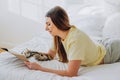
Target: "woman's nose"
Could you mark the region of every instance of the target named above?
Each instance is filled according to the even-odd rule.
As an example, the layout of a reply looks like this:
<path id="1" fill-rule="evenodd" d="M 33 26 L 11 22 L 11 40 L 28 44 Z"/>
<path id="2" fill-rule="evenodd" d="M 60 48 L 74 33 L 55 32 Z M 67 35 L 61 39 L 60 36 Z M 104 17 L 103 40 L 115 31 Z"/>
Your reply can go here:
<path id="1" fill-rule="evenodd" d="M 47 31 L 50 29 L 46 26 L 45 29 Z"/>

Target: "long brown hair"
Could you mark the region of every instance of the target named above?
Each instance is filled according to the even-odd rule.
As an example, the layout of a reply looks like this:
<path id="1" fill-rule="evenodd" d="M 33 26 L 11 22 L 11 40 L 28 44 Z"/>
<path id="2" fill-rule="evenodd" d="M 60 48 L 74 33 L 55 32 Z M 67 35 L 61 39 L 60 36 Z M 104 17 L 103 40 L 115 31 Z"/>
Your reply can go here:
<path id="1" fill-rule="evenodd" d="M 47 14 L 46 13 L 46 17 L 50 17 L 53 23 L 55 24 L 57 28 L 63 31 L 66 31 L 70 29 L 69 19 L 67 14 L 65 10 L 59 6 L 57 6 L 49 10 Z M 54 36 L 54 44 L 56 51 L 58 54 L 60 61 L 64 62 L 68 62 L 67 55 L 63 45 L 61 41 L 61 38 L 58 36 Z"/>

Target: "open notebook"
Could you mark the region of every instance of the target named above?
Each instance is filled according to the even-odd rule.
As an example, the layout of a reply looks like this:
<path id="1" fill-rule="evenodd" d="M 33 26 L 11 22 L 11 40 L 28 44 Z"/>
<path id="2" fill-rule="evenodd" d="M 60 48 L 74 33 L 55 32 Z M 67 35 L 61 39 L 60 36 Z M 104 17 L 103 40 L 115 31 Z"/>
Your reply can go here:
<path id="1" fill-rule="evenodd" d="M 24 61 L 29 61 L 25 56 L 25 55 L 17 53 L 17 52 L 10 50 L 8 52 L 20 59 Z"/>

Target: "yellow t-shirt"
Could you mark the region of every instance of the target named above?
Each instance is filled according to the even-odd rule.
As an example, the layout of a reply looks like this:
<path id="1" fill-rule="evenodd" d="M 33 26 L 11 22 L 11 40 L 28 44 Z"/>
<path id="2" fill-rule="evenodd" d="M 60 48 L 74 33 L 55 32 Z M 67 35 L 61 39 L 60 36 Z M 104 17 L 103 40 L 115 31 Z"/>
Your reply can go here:
<path id="1" fill-rule="evenodd" d="M 99 64 L 105 55 L 106 53 L 104 46 L 99 44 L 94 43 L 85 33 L 76 28 L 77 27 L 72 26 L 65 40 L 63 41 L 62 42 L 64 47 L 67 54 L 67 57 L 69 61 L 72 60 L 80 60 L 82 61 L 81 65 L 87 66 L 91 66 Z"/>

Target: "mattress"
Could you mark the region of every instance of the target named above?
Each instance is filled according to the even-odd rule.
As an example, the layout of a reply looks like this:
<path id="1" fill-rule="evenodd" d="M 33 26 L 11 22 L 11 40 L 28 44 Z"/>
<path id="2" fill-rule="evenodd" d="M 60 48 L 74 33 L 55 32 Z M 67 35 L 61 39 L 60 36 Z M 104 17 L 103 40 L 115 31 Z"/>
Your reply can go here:
<path id="1" fill-rule="evenodd" d="M 94 66 L 89 67 L 85 67 L 81 66 L 78 72 L 78 76 L 74 77 L 70 77 L 62 76 L 52 73 L 45 72 L 34 70 L 30 70 L 25 66 L 24 62 L 20 60 L 13 55 L 7 52 L 4 52 L 0 54 L 0 80 L 120 80 L 120 75 L 119 77 L 120 71 L 120 62 L 115 63 L 111 64 L 106 64 Z M 27 48 L 32 50 L 41 51 L 47 51 L 49 48 L 51 44 L 50 43 L 51 39 L 49 38 L 40 38 L 36 37 L 32 39 L 31 40 L 24 43 L 12 49 L 13 50 L 19 53 L 20 53 L 25 49 Z M 56 60 L 46 61 L 36 61 L 35 59 L 31 58 L 31 61 L 36 62 L 42 66 L 49 68 L 60 70 L 65 70 L 67 68 L 67 64 L 66 63 L 62 63 Z"/>

